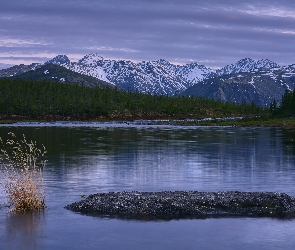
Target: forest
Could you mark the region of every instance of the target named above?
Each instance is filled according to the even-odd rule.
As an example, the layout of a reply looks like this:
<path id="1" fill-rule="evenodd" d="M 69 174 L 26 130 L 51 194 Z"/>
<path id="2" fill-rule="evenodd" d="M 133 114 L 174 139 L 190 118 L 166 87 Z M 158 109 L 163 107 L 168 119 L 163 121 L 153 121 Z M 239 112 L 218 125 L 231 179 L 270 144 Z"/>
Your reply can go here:
<path id="1" fill-rule="evenodd" d="M 90 87 L 54 82 L 2 78 L 0 81 L 0 113 L 1 117 L 21 116 L 31 119 L 46 119 L 46 118 L 87 120 L 96 119 L 149 119 L 172 118 L 193 118 L 210 117 L 233 116 L 255 116 L 265 114 L 270 111 L 257 106 L 253 103 L 250 105 L 246 103 L 236 104 L 237 103 L 224 102 L 198 97 L 190 97 L 178 96 L 170 97 L 163 95 L 148 95 L 137 92 L 132 93 L 115 88 L 103 87 Z"/>

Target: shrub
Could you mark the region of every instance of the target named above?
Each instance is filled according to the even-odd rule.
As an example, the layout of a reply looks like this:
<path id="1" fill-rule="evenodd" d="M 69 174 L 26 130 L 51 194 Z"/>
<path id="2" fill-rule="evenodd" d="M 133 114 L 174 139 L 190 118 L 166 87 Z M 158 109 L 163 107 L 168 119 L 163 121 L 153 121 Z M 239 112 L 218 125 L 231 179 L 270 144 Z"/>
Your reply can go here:
<path id="1" fill-rule="evenodd" d="M 21 140 L 17 141 L 15 134 L 9 132 L 10 139 L 7 139 L 5 144 L 0 136 L 0 142 L 2 145 L 0 161 L 1 166 L 4 171 L 5 177 L 3 184 L 9 207 L 10 205 L 12 211 L 28 211 L 41 210 L 45 208 L 45 194 L 43 186 L 43 177 L 42 173 L 45 164 L 44 157 L 46 150 L 42 143 L 42 149 L 38 148 L 35 141 L 28 142 L 24 134 Z"/>

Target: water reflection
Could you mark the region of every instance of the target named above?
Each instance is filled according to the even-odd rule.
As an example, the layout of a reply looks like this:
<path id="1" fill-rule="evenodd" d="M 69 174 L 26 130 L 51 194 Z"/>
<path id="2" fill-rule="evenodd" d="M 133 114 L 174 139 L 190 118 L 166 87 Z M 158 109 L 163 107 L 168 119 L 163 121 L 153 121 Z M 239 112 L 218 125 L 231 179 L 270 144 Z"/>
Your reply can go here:
<path id="1" fill-rule="evenodd" d="M 143 127 L 137 126 L 128 128 L 108 127 L 19 127 L 1 128 L 1 134 L 12 130 L 17 134 L 25 133 L 28 138 L 33 138 L 45 144 L 48 150 L 48 164 L 44 174 L 48 185 L 73 190 L 82 188 L 91 192 L 96 192 L 101 190 L 110 191 L 137 189 L 149 191 L 154 190 L 172 189 L 185 190 L 191 189 L 209 191 L 219 190 L 264 191 L 277 191 L 286 192 L 291 195 L 295 193 L 295 189 L 289 187 L 295 180 L 294 163 L 295 145 L 291 138 L 295 138 L 293 131 L 271 128 L 191 128 Z"/>
<path id="2" fill-rule="evenodd" d="M 47 157 L 48 163 L 44 170 L 44 179 L 49 207 L 44 214 L 12 214 L 5 218 L 4 209 L 0 209 L 0 250 L 4 242 L 4 249 L 119 249 L 153 249 L 162 244 L 162 249 L 194 249 L 196 245 L 203 249 L 238 249 L 294 249 L 294 221 L 283 221 L 252 219 L 190 220 L 153 223 L 96 219 L 76 214 L 64 209 L 65 205 L 81 199 L 81 194 L 128 190 L 152 191 L 173 190 L 194 190 L 205 191 L 228 190 L 251 191 L 280 191 L 295 196 L 295 154 L 294 131 L 271 128 L 207 128 L 123 127 L 0 127 L 0 136 L 4 137 L 10 130 L 17 135 L 25 134 L 28 138 L 44 144 L 48 151 Z"/>
<path id="3" fill-rule="evenodd" d="M 8 247 L 7 249 L 17 249 L 17 247 L 21 246 L 21 249 L 43 249 L 43 236 L 44 216 L 44 212 L 28 212 L 24 213 L 8 213 L 6 221 L 6 243 Z"/>
<path id="4" fill-rule="evenodd" d="M 295 155 L 295 130 L 293 129 L 289 129 L 287 130 L 283 130 L 282 133 L 285 139 L 284 141 L 283 139 L 284 148 L 284 152 L 285 154 L 290 156 Z"/>

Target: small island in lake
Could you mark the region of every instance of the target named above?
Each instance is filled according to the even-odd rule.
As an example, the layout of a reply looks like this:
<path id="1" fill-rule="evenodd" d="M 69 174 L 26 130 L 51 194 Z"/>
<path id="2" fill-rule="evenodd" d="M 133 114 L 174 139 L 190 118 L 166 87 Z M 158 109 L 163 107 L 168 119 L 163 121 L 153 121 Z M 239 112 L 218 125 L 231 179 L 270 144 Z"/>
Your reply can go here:
<path id="1" fill-rule="evenodd" d="M 164 220 L 188 218 L 228 217 L 226 216 L 237 217 L 265 217 L 286 218 L 290 219 L 295 217 L 295 198 L 284 193 L 272 192 L 240 192 L 236 191 L 214 192 L 182 191 L 145 192 L 131 191 L 126 191 L 122 192 L 115 192 L 92 194 L 85 199 L 66 206 L 67 209 L 89 215 L 115 217 L 113 218 L 147 220 Z"/>

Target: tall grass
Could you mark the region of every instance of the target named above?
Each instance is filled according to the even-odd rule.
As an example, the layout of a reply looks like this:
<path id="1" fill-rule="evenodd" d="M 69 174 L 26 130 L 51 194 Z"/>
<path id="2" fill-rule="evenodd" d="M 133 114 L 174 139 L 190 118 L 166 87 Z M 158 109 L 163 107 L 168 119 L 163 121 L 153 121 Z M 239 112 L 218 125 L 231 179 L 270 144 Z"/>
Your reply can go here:
<path id="1" fill-rule="evenodd" d="M 12 211 L 28 211 L 41 210 L 45 208 L 45 194 L 43 186 L 43 174 L 42 174 L 45 163 L 44 156 L 46 152 L 44 145 L 40 148 L 37 147 L 37 143 L 34 141 L 27 141 L 25 135 L 18 141 L 14 133 L 9 133 L 9 139 L 4 143 L 0 136 L 1 150 L 0 164 L 4 172 L 5 177 L 3 181 L 4 191 L 6 194 L 8 204 Z"/>

